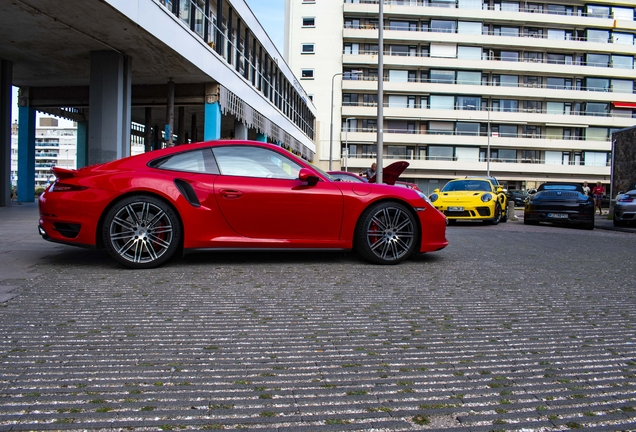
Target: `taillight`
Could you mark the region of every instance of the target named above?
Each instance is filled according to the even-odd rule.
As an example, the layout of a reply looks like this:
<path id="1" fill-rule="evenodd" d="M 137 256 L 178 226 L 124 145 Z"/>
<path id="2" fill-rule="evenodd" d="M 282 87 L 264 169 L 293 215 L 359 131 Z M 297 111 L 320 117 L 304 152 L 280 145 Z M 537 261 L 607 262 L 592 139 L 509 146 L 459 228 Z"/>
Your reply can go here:
<path id="1" fill-rule="evenodd" d="M 617 200 L 618 202 L 625 203 L 629 203 L 634 201 L 635 199 L 634 197 L 628 196 L 624 196 Z"/>
<path id="2" fill-rule="evenodd" d="M 62 192 L 79 191 L 87 189 L 86 187 L 64 183 L 60 183 L 58 180 L 51 185 L 49 192 Z"/>

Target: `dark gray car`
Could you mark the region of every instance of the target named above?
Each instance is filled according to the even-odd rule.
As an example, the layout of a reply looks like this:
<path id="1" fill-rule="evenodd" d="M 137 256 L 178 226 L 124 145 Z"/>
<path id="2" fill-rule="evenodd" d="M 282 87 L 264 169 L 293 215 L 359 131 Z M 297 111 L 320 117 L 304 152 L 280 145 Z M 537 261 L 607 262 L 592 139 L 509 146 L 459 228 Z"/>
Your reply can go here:
<path id="1" fill-rule="evenodd" d="M 629 191 L 625 192 L 621 192 L 617 195 L 614 210 L 614 226 L 618 227 L 622 226 L 626 226 L 630 224 L 636 224 L 636 184 L 632 184 Z"/>

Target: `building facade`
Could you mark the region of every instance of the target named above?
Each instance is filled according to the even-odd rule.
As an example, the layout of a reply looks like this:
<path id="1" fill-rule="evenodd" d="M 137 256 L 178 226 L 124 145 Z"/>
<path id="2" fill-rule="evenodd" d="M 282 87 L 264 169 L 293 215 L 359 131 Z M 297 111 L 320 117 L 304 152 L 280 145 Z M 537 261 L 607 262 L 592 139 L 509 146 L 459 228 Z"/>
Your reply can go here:
<path id="1" fill-rule="evenodd" d="M 611 132 L 636 124 L 636 96 L 634 92 L 634 66 L 636 25 L 633 0 L 584 2 L 579 0 L 529 1 L 479 0 L 386 0 L 383 7 L 384 161 L 407 160 L 411 164 L 402 177 L 417 183 L 427 193 L 453 178 L 490 173 L 506 183 L 510 189 L 531 188 L 544 181 L 581 181 L 610 183 Z M 318 153 L 321 164 L 326 166 L 332 153 L 334 169 L 346 166 L 350 172 L 367 168 L 376 157 L 379 4 L 377 0 L 286 0 L 286 57 L 317 107 Z M 329 128 L 334 123 L 333 147 L 330 152 Z"/>

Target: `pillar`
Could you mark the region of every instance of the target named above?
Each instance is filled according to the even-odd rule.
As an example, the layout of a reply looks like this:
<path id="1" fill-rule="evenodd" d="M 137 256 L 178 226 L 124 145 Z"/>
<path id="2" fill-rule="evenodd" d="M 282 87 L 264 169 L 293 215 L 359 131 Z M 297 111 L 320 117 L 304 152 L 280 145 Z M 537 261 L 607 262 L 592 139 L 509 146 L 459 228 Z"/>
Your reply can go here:
<path id="1" fill-rule="evenodd" d="M 219 100 L 219 89 L 217 84 L 206 84 L 206 92 L 204 112 L 204 141 L 207 141 L 220 139 L 221 135 L 221 124 L 222 118 Z"/>
<path id="2" fill-rule="evenodd" d="M 11 195 L 11 110 L 13 63 L 6 60 L 0 60 L 0 207 L 4 207 L 10 205 Z"/>
<path id="3" fill-rule="evenodd" d="M 36 113 L 34 109 L 30 106 L 29 91 L 28 87 L 21 87 L 19 96 L 18 121 L 19 126 L 18 135 L 18 196 L 17 198 L 19 202 L 33 202 L 35 198 L 34 194 L 35 186 L 35 143 Z"/>
<path id="4" fill-rule="evenodd" d="M 256 136 L 256 141 L 263 142 L 267 142 L 267 135 L 263 133 L 257 133 Z"/>
<path id="5" fill-rule="evenodd" d="M 152 119 L 152 107 L 146 107 L 145 110 L 144 133 L 144 151 L 149 152 L 153 150 L 153 142 Z"/>
<path id="6" fill-rule="evenodd" d="M 177 133 L 177 145 L 180 145 L 186 143 L 185 136 L 185 107 L 181 106 L 178 109 Z"/>
<path id="7" fill-rule="evenodd" d="M 91 51 L 90 61 L 89 120 L 90 124 L 88 136 L 88 164 L 103 163 L 125 157 L 130 155 L 131 101 L 132 59 L 114 51 Z"/>
<path id="8" fill-rule="evenodd" d="M 248 138 L 248 130 L 247 126 L 243 123 L 237 120 L 235 120 L 234 127 L 234 138 L 238 140 L 247 140 Z"/>
<path id="9" fill-rule="evenodd" d="M 81 121 L 77 123 L 77 138 L 76 142 L 77 147 L 76 160 L 76 168 L 80 168 L 84 167 L 88 165 L 88 126 L 89 126 L 87 121 Z"/>
<path id="10" fill-rule="evenodd" d="M 167 85 L 167 95 L 166 118 L 166 123 L 164 129 L 164 139 L 166 142 L 166 146 L 169 147 L 173 146 L 174 122 L 174 83 L 171 78 Z"/>

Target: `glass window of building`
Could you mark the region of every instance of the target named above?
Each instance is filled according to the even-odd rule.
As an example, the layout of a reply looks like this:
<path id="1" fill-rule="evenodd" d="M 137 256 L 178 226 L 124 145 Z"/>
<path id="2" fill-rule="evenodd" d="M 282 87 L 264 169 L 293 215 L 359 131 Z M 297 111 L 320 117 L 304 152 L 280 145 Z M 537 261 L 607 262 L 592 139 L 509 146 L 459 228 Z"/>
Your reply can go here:
<path id="1" fill-rule="evenodd" d="M 626 80 L 612 79 L 611 82 L 611 88 L 612 92 L 619 93 L 627 93 L 632 94 L 634 89 L 634 81 L 630 80 Z"/>
<path id="2" fill-rule="evenodd" d="M 452 33 L 456 32 L 457 23 L 454 21 L 440 20 L 436 20 L 434 19 L 430 21 L 430 32 Z"/>
<path id="3" fill-rule="evenodd" d="M 456 101 L 457 99 L 457 109 L 462 110 L 479 110 L 481 107 L 481 97 L 477 96 L 457 96 Z"/>
<path id="4" fill-rule="evenodd" d="M 584 166 L 607 166 L 608 153 L 604 152 L 598 152 L 584 151 L 584 158 L 585 159 Z"/>
<path id="5" fill-rule="evenodd" d="M 585 80 L 586 91 L 594 91 L 605 92 L 609 91 L 610 87 L 610 80 L 606 78 L 587 77 Z"/>
<path id="6" fill-rule="evenodd" d="M 482 35 L 482 22 L 475 22 L 459 21 L 457 25 L 457 33 L 461 34 L 476 35 Z"/>
<path id="7" fill-rule="evenodd" d="M 499 102 L 499 111 L 506 112 L 517 112 L 519 104 L 517 100 L 500 99 Z"/>
<path id="8" fill-rule="evenodd" d="M 512 12 L 519 12 L 520 8 L 519 2 L 502 1 L 499 3 L 500 2 L 495 2 L 495 10 L 498 10 Z"/>
<path id="9" fill-rule="evenodd" d="M 480 123 L 456 122 L 456 135 L 463 135 L 478 136 L 480 131 Z"/>
<path id="10" fill-rule="evenodd" d="M 373 94 L 364 94 L 363 97 L 363 102 L 365 106 L 377 106 L 377 93 Z"/>
<path id="11" fill-rule="evenodd" d="M 301 47 L 301 53 L 304 54 L 314 54 L 315 52 L 315 46 L 313 43 L 309 43 L 307 44 L 302 44 Z"/>
<path id="12" fill-rule="evenodd" d="M 608 43 L 609 41 L 610 32 L 607 30 L 600 30 L 588 29 L 586 32 L 586 38 L 588 42 Z"/>
<path id="13" fill-rule="evenodd" d="M 612 7 L 612 17 L 617 20 L 624 20 L 633 21 L 634 19 L 634 8 L 633 8 Z"/>
<path id="14" fill-rule="evenodd" d="M 588 102 L 585 105 L 585 114 L 593 116 L 607 116 L 609 112 L 609 104 L 606 103 Z"/>
<path id="15" fill-rule="evenodd" d="M 592 127 L 588 127 L 585 131 L 585 140 L 600 141 L 608 141 L 608 128 Z"/>
<path id="16" fill-rule="evenodd" d="M 634 34 L 624 33 L 612 32 L 612 43 L 614 44 L 629 45 L 634 45 Z"/>
<path id="17" fill-rule="evenodd" d="M 633 69 L 634 61 L 634 57 L 630 56 L 612 55 L 612 67 L 614 68 Z"/>
<path id="18" fill-rule="evenodd" d="M 408 98 L 407 96 L 397 95 L 389 95 L 388 98 L 388 107 L 391 108 L 407 108 Z"/>
<path id="19" fill-rule="evenodd" d="M 344 28 L 348 28 L 359 29 L 360 27 L 360 19 L 352 18 L 345 18 L 344 23 Z"/>
<path id="20" fill-rule="evenodd" d="M 517 162 L 517 150 L 515 149 L 498 149 L 498 159 L 502 162 L 509 163 L 513 163 Z"/>
<path id="21" fill-rule="evenodd" d="M 499 136 L 504 137 L 516 137 L 518 128 L 516 125 L 510 125 L 500 124 L 499 127 Z"/>
<path id="22" fill-rule="evenodd" d="M 344 46 L 344 54 L 354 55 L 358 55 L 359 53 L 359 44 L 355 43 L 345 43 Z"/>
<path id="23" fill-rule="evenodd" d="M 501 86 L 514 87 L 518 87 L 519 79 L 519 77 L 515 75 L 500 75 L 499 78 L 499 82 Z"/>
<path id="24" fill-rule="evenodd" d="M 606 54 L 597 54 L 588 53 L 586 56 L 586 66 L 603 67 L 608 67 L 610 59 L 610 56 Z"/>
<path id="25" fill-rule="evenodd" d="M 481 10 L 482 8 L 482 0 L 458 0 L 458 8 L 463 9 Z"/>
<path id="26" fill-rule="evenodd" d="M 506 51 L 502 50 L 500 54 L 500 57 L 501 61 L 506 61 L 517 62 L 519 59 L 519 53 L 515 51 Z"/>
<path id="27" fill-rule="evenodd" d="M 406 146 L 402 146 L 388 145 L 390 146 L 386 146 L 386 154 L 388 159 L 402 159 L 406 158 L 407 154 L 407 148 Z"/>
<path id="28" fill-rule="evenodd" d="M 457 59 L 476 60 L 481 60 L 482 56 L 482 48 L 478 47 L 458 46 L 457 49 Z"/>
<path id="29" fill-rule="evenodd" d="M 530 62 L 539 62 L 539 63 L 543 61 L 543 53 L 541 52 L 524 52 L 524 60 Z"/>
<path id="30" fill-rule="evenodd" d="M 408 71 L 402 70 L 389 70 L 389 82 L 397 82 L 404 83 L 408 82 Z"/>
<path id="31" fill-rule="evenodd" d="M 548 39 L 555 40 L 564 40 L 565 38 L 565 30 L 559 29 L 548 29 L 547 33 L 548 35 Z"/>
<path id="32" fill-rule="evenodd" d="M 455 160 L 459 162 L 479 162 L 479 157 L 480 149 L 477 147 L 455 147 Z"/>
<path id="33" fill-rule="evenodd" d="M 438 7 L 443 7 L 454 8 L 456 4 L 456 0 L 428 0 L 428 2 L 431 6 Z"/>
<path id="34" fill-rule="evenodd" d="M 547 114 L 560 115 L 564 114 L 564 103 L 562 102 L 546 102 L 546 112 Z"/>
<path id="35" fill-rule="evenodd" d="M 523 107 L 524 111 L 529 112 L 542 112 L 542 101 L 537 101 L 527 100 L 523 102 Z"/>
<path id="36" fill-rule="evenodd" d="M 455 106 L 455 96 L 431 95 L 429 97 L 429 103 L 430 109 L 454 110 Z"/>
<path id="37" fill-rule="evenodd" d="M 610 16 L 610 7 L 608 6 L 596 5 L 587 5 L 587 9 L 586 12 L 588 17 L 603 18 L 609 18 Z"/>
<path id="38" fill-rule="evenodd" d="M 343 93 L 343 106 L 356 106 L 358 105 L 359 95 L 357 94 Z"/>
<path id="39" fill-rule="evenodd" d="M 407 131 L 407 121 L 405 120 L 388 120 L 387 123 L 387 130 L 385 130 L 389 133 L 406 133 Z"/>
<path id="40" fill-rule="evenodd" d="M 394 56 L 409 56 L 411 50 L 409 46 L 407 45 L 389 45 L 389 55 Z"/>
<path id="41" fill-rule="evenodd" d="M 455 71 L 445 70 L 430 70 L 429 75 L 429 82 L 434 83 L 444 83 L 453 84 L 455 79 Z"/>
<path id="42" fill-rule="evenodd" d="M 430 121 L 429 124 L 429 133 L 439 135 L 452 135 L 454 131 L 454 122 L 448 122 Z M 450 153 L 452 157 L 452 148 Z M 430 150 L 429 153 L 430 156 Z"/>
<path id="43" fill-rule="evenodd" d="M 315 27 L 315 17 L 303 17 L 302 20 L 302 26 L 305 27 Z"/>
<path id="44" fill-rule="evenodd" d="M 456 84 L 479 85 L 481 85 L 481 80 L 482 74 L 481 72 L 463 71 L 458 71 L 457 73 Z"/>
<path id="45" fill-rule="evenodd" d="M 314 77 L 314 70 L 312 69 L 304 69 L 302 70 L 301 71 L 301 79 L 313 79 Z"/>
<path id="46" fill-rule="evenodd" d="M 499 36 L 518 37 L 519 35 L 519 28 L 517 27 L 513 27 L 501 26 L 503 27 L 496 26 L 493 30 L 494 35 Z"/>
<path id="47" fill-rule="evenodd" d="M 431 43 L 430 48 L 430 57 L 453 58 L 455 58 L 457 54 L 457 46 L 454 44 L 447 44 Z"/>
<path id="48" fill-rule="evenodd" d="M 428 160 L 444 160 L 449 161 L 453 160 L 453 152 L 454 150 L 452 146 L 428 146 L 427 150 Z"/>

